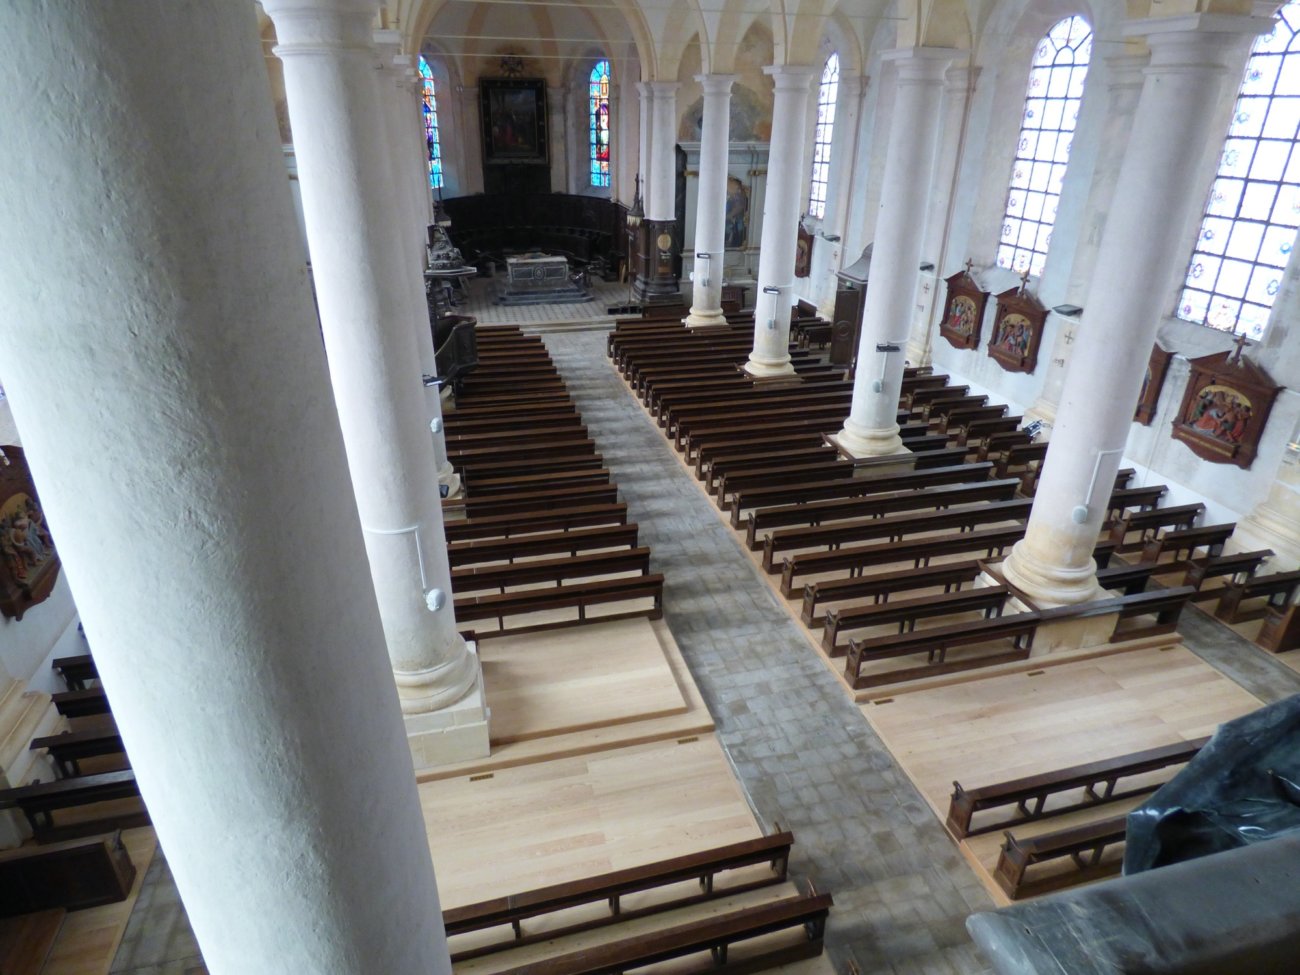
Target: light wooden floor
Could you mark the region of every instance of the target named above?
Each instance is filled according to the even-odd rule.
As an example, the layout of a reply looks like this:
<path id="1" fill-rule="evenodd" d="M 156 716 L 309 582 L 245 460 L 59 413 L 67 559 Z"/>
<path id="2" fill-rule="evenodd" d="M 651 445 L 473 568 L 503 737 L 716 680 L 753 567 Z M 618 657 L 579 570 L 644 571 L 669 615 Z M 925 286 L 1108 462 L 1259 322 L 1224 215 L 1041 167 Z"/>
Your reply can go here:
<path id="1" fill-rule="evenodd" d="M 945 819 L 953 781 L 974 787 L 1212 734 L 1218 725 L 1260 707 L 1256 699 L 1181 646 L 1173 645 L 1056 664 L 1045 663 L 1036 669 L 913 692 L 861 707 L 865 715 L 941 820 Z M 1007 902 L 990 877 L 1000 844 L 1000 834 L 990 834 L 962 847 L 997 901 Z M 1124 812 L 1127 808 L 1117 806 L 1098 812 L 1055 819 L 1016 831 L 1028 835 Z"/>

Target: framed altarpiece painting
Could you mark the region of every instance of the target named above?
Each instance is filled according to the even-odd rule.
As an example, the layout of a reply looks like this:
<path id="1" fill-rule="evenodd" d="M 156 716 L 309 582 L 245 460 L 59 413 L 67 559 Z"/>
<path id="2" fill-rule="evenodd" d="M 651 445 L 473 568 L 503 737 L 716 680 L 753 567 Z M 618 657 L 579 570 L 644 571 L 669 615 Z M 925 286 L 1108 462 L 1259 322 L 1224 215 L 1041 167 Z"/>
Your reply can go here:
<path id="1" fill-rule="evenodd" d="M 0 446 L 0 614 L 20 621 L 26 611 L 48 597 L 57 579 L 60 565 L 23 451 L 18 446 Z"/>
<path id="2" fill-rule="evenodd" d="M 1281 390 L 1262 369 L 1242 356 L 1240 341 L 1237 350 L 1191 359 L 1189 379 L 1172 430 L 1173 439 L 1181 441 L 1201 458 L 1216 463 L 1234 464 L 1244 470 L 1250 467 L 1256 455 L 1263 430 L 1276 397 Z"/>
<path id="3" fill-rule="evenodd" d="M 993 329 L 987 347 L 987 353 L 1007 371 L 1033 373 L 1036 369 L 1038 353 L 1047 317 L 1047 310 L 1022 282 L 1020 286 L 997 295 L 997 307 Z"/>
<path id="4" fill-rule="evenodd" d="M 546 83 L 544 79 L 500 78 L 479 80 L 479 89 L 484 162 L 489 165 L 502 164 L 546 164 L 548 160 L 548 140 L 546 102 Z"/>
<path id="5" fill-rule="evenodd" d="M 947 291 L 943 316 L 939 326 L 940 334 L 956 348 L 973 350 L 978 347 L 989 293 L 983 290 L 971 274 L 972 263 L 968 261 L 964 269 L 946 278 Z"/>

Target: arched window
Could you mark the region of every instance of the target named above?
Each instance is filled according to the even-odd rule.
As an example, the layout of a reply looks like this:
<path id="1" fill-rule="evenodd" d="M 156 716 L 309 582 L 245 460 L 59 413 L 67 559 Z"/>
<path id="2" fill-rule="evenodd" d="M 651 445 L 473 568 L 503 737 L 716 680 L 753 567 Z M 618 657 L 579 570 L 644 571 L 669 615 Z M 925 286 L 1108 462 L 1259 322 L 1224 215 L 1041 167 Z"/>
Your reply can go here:
<path id="1" fill-rule="evenodd" d="M 429 178 L 431 187 L 436 189 L 443 187 L 443 167 L 440 147 L 435 82 L 430 66 L 424 57 L 420 55 L 418 65 L 422 86 L 422 102 L 425 138 L 427 151 Z"/>
<path id="2" fill-rule="evenodd" d="M 1297 125 L 1300 120 L 1300 2 L 1293 1 L 1282 8 L 1274 29 L 1256 42 L 1245 73 L 1177 310 L 1179 318 L 1257 339 L 1262 335 L 1300 226 L 1300 154 L 1297 150 Z"/>
<path id="3" fill-rule="evenodd" d="M 610 66 L 608 60 L 603 59 L 596 62 L 589 76 L 589 130 L 590 186 L 607 188 L 610 184 Z"/>
<path id="4" fill-rule="evenodd" d="M 1008 193 L 996 261 L 999 266 L 1036 275 L 1041 274 L 1048 251 L 1092 49 L 1092 27 L 1082 17 L 1074 16 L 1056 23 L 1039 43 L 1032 62 L 1020 133 Z"/>
<path id="5" fill-rule="evenodd" d="M 837 53 L 832 53 L 826 61 L 819 86 L 816 124 L 814 138 L 812 170 L 810 179 L 809 214 L 822 219 L 825 213 L 832 139 L 839 78 L 839 59 Z"/>

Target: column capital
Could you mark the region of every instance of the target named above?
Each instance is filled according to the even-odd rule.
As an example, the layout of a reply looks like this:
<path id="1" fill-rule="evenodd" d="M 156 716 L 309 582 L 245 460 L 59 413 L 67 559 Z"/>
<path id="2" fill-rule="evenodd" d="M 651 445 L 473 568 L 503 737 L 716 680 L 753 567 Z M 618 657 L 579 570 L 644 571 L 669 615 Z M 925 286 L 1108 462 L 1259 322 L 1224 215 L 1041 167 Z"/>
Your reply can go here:
<path id="1" fill-rule="evenodd" d="M 947 69 L 944 76 L 944 90 L 951 92 L 963 92 L 969 89 L 973 89 L 977 83 L 983 69 L 979 66 L 965 65 L 956 65 Z"/>
<path id="2" fill-rule="evenodd" d="M 1147 74 L 1163 71 L 1183 72 L 1197 69 L 1226 70 L 1225 56 L 1232 54 L 1246 39 L 1267 33 L 1275 25 L 1272 18 L 1235 15 L 1197 13 L 1187 15 L 1130 21 L 1123 26 L 1123 36 L 1144 39 L 1151 51 L 1151 61 L 1146 70 Z"/>
<path id="3" fill-rule="evenodd" d="M 1105 63 L 1109 74 L 1108 87 L 1112 90 L 1118 90 L 1141 87 L 1145 69 L 1151 61 L 1148 54 L 1139 55 L 1126 53 L 1105 58 Z"/>
<path id="4" fill-rule="evenodd" d="M 777 92 L 788 91 L 806 91 L 810 82 L 818 72 L 817 68 L 810 65 L 770 65 L 762 67 L 762 72 L 772 78 Z"/>
<path id="5" fill-rule="evenodd" d="M 839 81 L 839 91 L 849 98 L 858 97 L 867 86 L 869 79 L 866 74 L 841 74 Z"/>
<path id="6" fill-rule="evenodd" d="M 705 94 L 730 94 L 732 86 L 739 76 L 733 74 L 700 74 L 694 76 L 694 80 L 701 85 Z"/>
<path id="7" fill-rule="evenodd" d="M 276 27 L 277 42 L 274 52 L 279 56 L 349 50 L 372 52 L 374 48 L 372 25 L 379 4 L 374 0 L 265 0 L 262 6 Z"/>
<path id="8" fill-rule="evenodd" d="M 677 92 L 680 87 L 680 83 L 676 81 L 647 81 L 638 84 L 644 84 L 654 97 L 658 98 L 673 95 Z"/>
<path id="9" fill-rule="evenodd" d="M 968 51 L 952 48 L 922 47 L 892 49 L 881 54 L 882 61 L 893 63 L 898 73 L 899 83 L 914 82 L 942 83 L 949 69 L 954 61 L 966 59 L 969 55 Z"/>

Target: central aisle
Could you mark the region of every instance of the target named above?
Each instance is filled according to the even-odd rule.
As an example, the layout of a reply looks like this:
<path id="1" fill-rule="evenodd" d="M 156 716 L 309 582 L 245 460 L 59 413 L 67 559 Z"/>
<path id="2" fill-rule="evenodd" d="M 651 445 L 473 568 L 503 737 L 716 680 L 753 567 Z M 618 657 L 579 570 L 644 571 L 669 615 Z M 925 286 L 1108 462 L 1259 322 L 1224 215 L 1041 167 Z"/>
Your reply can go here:
<path id="1" fill-rule="evenodd" d="M 710 707 L 720 737 L 765 827 L 791 828 L 798 839 L 791 868 L 836 897 L 826 945 L 837 963 L 851 956 L 863 972 L 982 972 L 988 970 L 965 933 L 966 915 L 993 904 L 927 805 L 768 588 L 617 375 L 605 354 L 605 330 L 543 334 L 544 341 L 618 485 L 644 541 L 654 549 L 653 571 L 665 573 L 665 619 Z"/>

